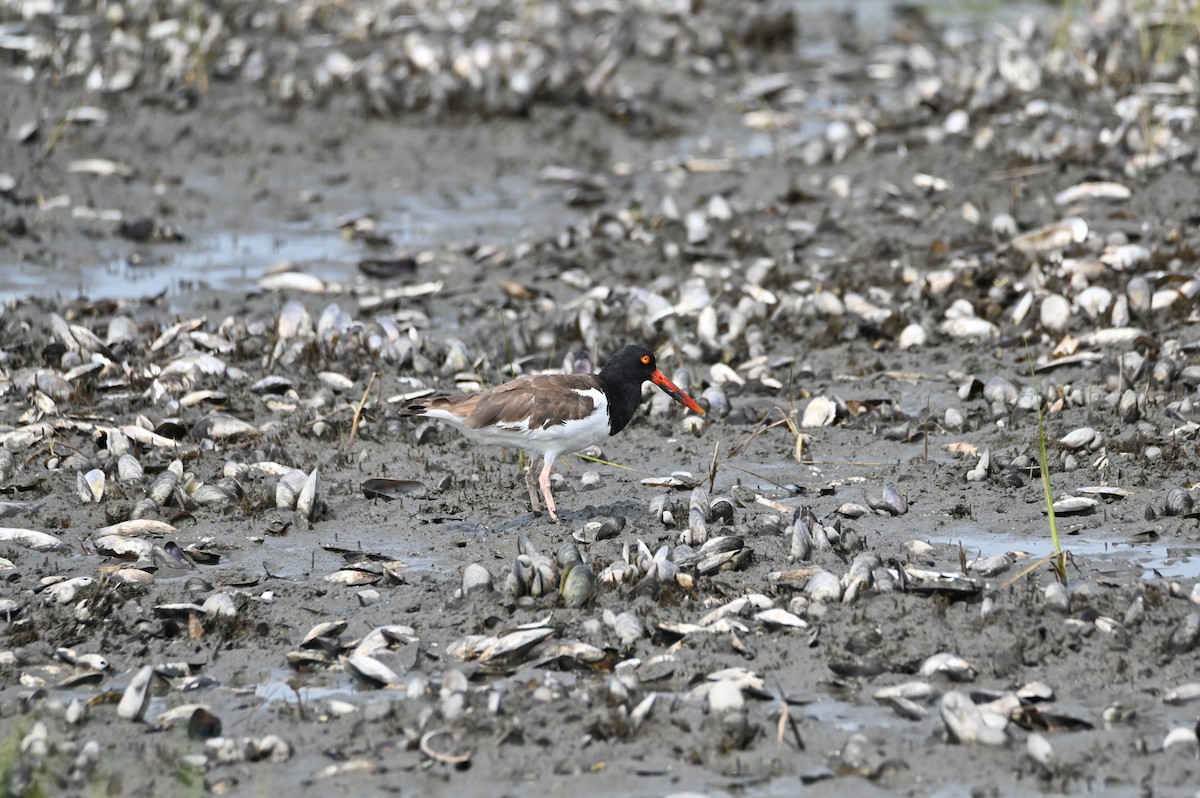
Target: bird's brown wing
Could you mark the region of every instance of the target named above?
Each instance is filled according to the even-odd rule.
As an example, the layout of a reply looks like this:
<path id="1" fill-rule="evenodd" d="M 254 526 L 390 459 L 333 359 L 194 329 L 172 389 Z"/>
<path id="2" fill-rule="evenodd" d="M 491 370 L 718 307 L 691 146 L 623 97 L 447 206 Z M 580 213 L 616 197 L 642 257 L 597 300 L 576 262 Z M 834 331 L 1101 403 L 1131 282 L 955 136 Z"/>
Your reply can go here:
<path id="1" fill-rule="evenodd" d="M 595 375 L 533 375 L 520 378 L 477 394 L 420 399 L 408 408 L 415 415 L 431 410 L 441 410 L 450 412 L 462 419 L 465 427 L 478 429 L 495 424 L 516 424 L 527 423 L 529 429 L 545 428 L 561 424 L 570 419 L 585 417 L 595 409 L 593 398 L 580 391 L 601 390 L 601 385 Z"/>

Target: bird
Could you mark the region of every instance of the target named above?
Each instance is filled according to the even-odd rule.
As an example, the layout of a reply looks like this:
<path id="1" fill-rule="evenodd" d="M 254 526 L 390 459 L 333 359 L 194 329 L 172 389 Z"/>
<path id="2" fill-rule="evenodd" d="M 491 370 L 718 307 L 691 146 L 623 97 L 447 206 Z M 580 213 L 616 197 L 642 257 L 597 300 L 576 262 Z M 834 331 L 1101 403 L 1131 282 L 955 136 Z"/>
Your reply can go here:
<path id="1" fill-rule="evenodd" d="M 669 380 L 658 367 L 653 351 L 641 345 L 628 345 L 615 352 L 597 373 L 526 375 L 479 393 L 419 398 L 406 406 L 400 415 L 444 420 L 478 443 L 524 449 L 530 459 L 525 479 L 533 512 L 540 512 L 539 488 L 551 521 L 560 522 L 550 484 L 551 471 L 558 457 L 583 450 L 626 428 L 640 405 L 642 385 L 649 380 L 686 408 L 703 416 L 704 410 L 694 399 Z M 539 458 L 544 464 L 539 477 L 534 476 Z"/>

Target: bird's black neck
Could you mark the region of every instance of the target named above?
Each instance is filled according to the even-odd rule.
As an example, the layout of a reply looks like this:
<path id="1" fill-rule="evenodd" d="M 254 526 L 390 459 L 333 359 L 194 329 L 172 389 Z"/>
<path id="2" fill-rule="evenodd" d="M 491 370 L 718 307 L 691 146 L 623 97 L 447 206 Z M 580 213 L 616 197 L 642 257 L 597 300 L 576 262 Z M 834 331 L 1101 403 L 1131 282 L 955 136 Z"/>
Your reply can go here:
<path id="1" fill-rule="evenodd" d="M 626 427 L 637 411 L 641 398 L 641 382 L 636 383 L 619 373 L 615 373 L 606 367 L 599 372 L 598 377 L 602 385 L 609 404 L 610 435 L 615 435 Z"/>

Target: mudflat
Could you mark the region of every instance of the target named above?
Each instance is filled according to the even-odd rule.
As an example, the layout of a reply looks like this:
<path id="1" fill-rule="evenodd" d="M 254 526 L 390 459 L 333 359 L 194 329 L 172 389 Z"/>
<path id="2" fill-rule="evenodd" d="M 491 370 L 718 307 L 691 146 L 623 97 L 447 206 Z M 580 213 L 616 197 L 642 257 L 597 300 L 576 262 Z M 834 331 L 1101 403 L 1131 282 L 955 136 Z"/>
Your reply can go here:
<path id="1" fill-rule="evenodd" d="M 1186 13 L 1173 6 L 1065 17 L 1042 8 L 971 15 L 947 9 L 866 5 L 851 13 L 801 5 L 300 3 L 174 8 L 27 4 L 1 8 L 0 192 L 0 791 L 12 795 L 330 795 L 795 795 L 1196 795 L 1200 544 L 1192 482 L 1197 463 L 1196 47 Z M 664 372 L 707 410 L 695 416 L 652 387 L 628 429 L 556 470 L 559 525 L 529 510 L 520 452 L 474 447 L 446 427 L 399 414 L 413 396 L 478 390 L 523 373 L 594 367 L 627 342 L 653 347 Z M 1047 495 L 1065 556 L 1056 570 Z"/>

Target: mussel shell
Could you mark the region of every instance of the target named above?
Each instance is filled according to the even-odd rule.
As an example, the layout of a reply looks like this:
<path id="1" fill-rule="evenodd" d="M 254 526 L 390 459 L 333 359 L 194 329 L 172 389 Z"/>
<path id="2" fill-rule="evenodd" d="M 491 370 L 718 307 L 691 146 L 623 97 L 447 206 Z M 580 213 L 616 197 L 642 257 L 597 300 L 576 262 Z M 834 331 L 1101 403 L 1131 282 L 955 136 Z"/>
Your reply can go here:
<path id="1" fill-rule="evenodd" d="M 577 608 L 585 606 L 591 599 L 595 590 L 596 578 L 591 568 L 586 563 L 580 562 L 571 565 L 564 571 L 559 592 L 563 605 L 570 608 Z"/>
<path id="2" fill-rule="evenodd" d="M 1172 489 L 1167 496 L 1164 508 L 1164 514 L 1171 516 L 1179 516 L 1186 515 L 1191 512 L 1194 506 L 1194 500 L 1190 492 L 1183 488 L 1176 487 Z"/>

